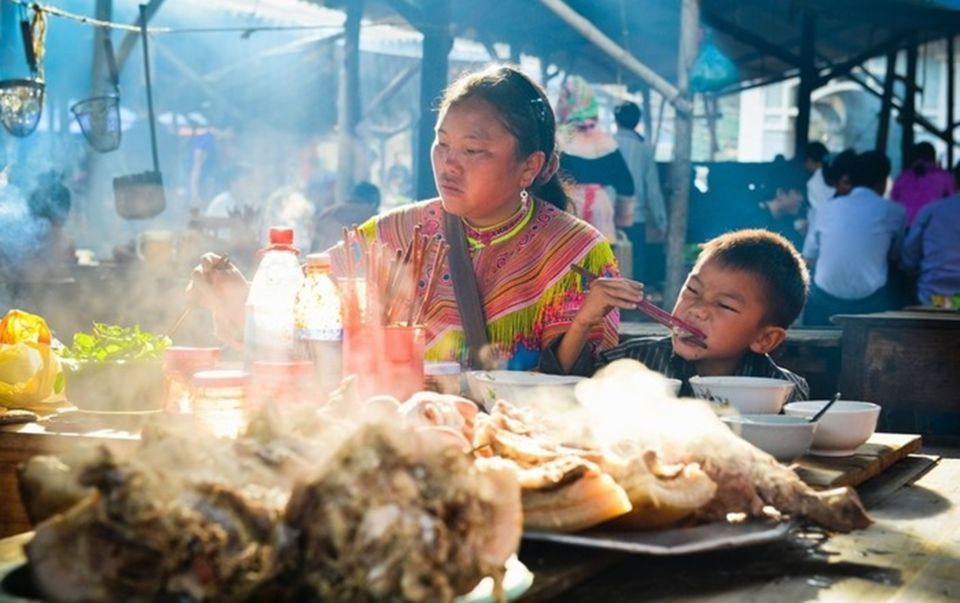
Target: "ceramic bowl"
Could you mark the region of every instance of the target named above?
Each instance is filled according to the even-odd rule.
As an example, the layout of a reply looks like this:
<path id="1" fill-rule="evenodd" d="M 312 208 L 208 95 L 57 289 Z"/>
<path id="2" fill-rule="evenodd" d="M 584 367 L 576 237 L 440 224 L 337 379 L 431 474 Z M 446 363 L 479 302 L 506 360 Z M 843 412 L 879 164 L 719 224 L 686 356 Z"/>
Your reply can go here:
<path id="1" fill-rule="evenodd" d="M 696 377 L 689 380 L 696 397 L 710 401 L 721 415 L 733 410 L 743 414 L 777 414 L 794 389 L 794 384 L 789 381 L 771 378 L 730 376 L 716 377 Z"/>
<path id="2" fill-rule="evenodd" d="M 818 426 L 810 453 L 821 456 L 849 456 L 854 454 L 859 447 L 866 442 L 875 431 L 881 409 L 879 405 L 867 402 L 841 400 L 834 404 L 818 421 Z M 814 400 L 787 404 L 784 408 L 785 415 L 803 417 L 811 417 L 826 404 L 828 400 Z"/>
<path id="3" fill-rule="evenodd" d="M 575 385 L 585 378 L 576 376 L 552 375 L 528 371 L 491 370 L 492 371 L 470 371 L 466 373 L 468 386 L 471 398 L 489 411 L 497 400 L 501 399 L 521 407 L 543 404 L 576 404 L 574 393 Z"/>
<path id="4" fill-rule="evenodd" d="M 678 396 L 682 385 L 682 381 L 678 379 L 668 378 L 665 380 L 668 382 L 670 390 L 674 396 Z"/>
<path id="5" fill-rule="evenodd" d="M 817 424 L 809 422 L 806 417 L 764 414 L 726 416 L 721 419 L 738 435 L 758 448 L 770 454 L 780 461 L 788 462 L 807 454 L 814 439 Z"/>

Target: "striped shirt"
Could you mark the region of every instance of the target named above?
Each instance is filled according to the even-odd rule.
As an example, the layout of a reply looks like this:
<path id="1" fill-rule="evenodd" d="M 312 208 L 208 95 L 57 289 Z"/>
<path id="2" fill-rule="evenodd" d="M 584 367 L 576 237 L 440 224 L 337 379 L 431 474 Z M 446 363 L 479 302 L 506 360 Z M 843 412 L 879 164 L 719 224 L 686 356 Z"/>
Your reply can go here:
<path id="1" fill-rule="evenodd" d="M 670 378 L 680 379 L 682 383 L 680 395 L 690 397 L 694 395 L 688 378 L 698 375 L 694 363 L 679 356 L 674 353 L 671 338 L 668 336 L 631 339 L 599 354 L 598 368 L 619 359 L 628 358 L 638 360 L 648 368 L 661 373 Z M 792 382 L 795 386 L 788 402 L 800 401 L 809 399 L 809 387 L 806 380 L 798 375 L 775 364 L 768 354 L 760 354 L 747 351 L 733 375 L 737 376 L 760 377 L 780 379 Z"/>
<path id="2" fill-rule="evenodd" d="M 578 375 L 589 376 L 604 366 L 616 360 L 628 358 L 640 361 L 648 368 L 661 373 L 669 378 L 681 379 L 682 383 L 680 397 L 693 397 L 693 392 L 688 379 L 697 375 L 695 363 L 674 354 L 671 338 L 667 337 L 645 337 L 632 339 L 600 353 L 594 358 L 592 349 L 585 349 L 569 373 Z M 798 375 L 775 364 L 769 355 L 747 351 L 733 375 L 738 376 L 762 377 L 786 380 L 791 382 L 795 385 L 788 402 L 805 400 L 809 399 L 809 387 L 806 380 Z M 564 372 L 556 357 L 559 341 L 553 341 L 541 357 L 540 370 L 546 373 L 563 374 Z"/>

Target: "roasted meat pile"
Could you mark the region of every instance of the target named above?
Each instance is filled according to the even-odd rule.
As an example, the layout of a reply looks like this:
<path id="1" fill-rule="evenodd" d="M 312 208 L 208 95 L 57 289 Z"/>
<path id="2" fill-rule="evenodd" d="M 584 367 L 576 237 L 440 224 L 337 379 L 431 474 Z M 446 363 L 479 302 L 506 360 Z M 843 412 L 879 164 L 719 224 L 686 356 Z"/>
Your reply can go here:
<path id="1" fill-rule="evenodd" d="M 468 592 L 485 576 L 499 577 L 509 556 L 516 551 L 522 530 L 517 479 L 506 463 L 480 460 L 476 463 L 458 447 L 425 431 L 403 433 L 382 425 L 358 431 L 340 450 L 316 479 L 296 486 L 283 519 L 295 536 L 296 562 L 309 595 L 321 600 L 352 601 L 396 600 L 426 600 L 449 601 L 456 595 Z"/>
<path id="2" fill-rule="evenodd" d="M 209 601 L 349 601 L 382 600 L 448 601 L 471 590 L 486 575 L 499 583 L 507 558 L 516 553 L 521 533 L 521 510 L 516 476 L 508 462 L 473 458 L 463 434 L 473 423 L 461 417 L 462 400 L 422 396 L 407 406 L 375 399 L 366 414 L 361 403 L 348 419 L 328 410 L 296 416 L 274 412 L 254 420 L 250 437 L 234 441 L 211 439 L 194 433 L 157 428 L 146 429 L 139 451 L 123 461 L 103 448 L 84 459 L 70 458 L 63 463 L 37 458 L 21 474 L 22 490 L 36 517 L 51 511 L 57 513 L 40 523 L 26 550 L 37 586 L 50 601 L 119 601 L 176 600 Z M 35 496 L 56 486 L 57 497 Z M 359 421 L 362 414 L 378 417 Z"/>
<path id="3" fill-rule="evenodd" d="M 104 449 L 99 458 L 82 469 L 81 483 L 96 489 L 72 508 L 40 524 L 32 541 L 25 547 L 35 581 L 46 598 L 53 601 L 149 601 L 181 597 L 191 600 L 242 600 L 273 575 L 276 513 L 236 491 L 211 483 L 168 488 L 163 475 L 135 462 L 120 462 Z"/>

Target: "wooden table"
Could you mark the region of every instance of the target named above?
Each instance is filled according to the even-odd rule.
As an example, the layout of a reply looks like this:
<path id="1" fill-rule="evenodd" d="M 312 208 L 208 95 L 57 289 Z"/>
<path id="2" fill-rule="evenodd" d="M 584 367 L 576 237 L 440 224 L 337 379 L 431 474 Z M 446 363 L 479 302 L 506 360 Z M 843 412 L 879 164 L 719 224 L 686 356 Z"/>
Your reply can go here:
<path id="1" fill-rule="evenodd" d="M 841 349 L 842 331 L 838 328 L 817 328 L 795 327 L 788 330 L 785 342 L 771 355 L 778 364 L 806 378 L 810 386 L 812 399 L 824 399 L 832 397 L 838 388 L 841 363 Z M 621 342 L 643 336 L 666 336 L 670 332 L 665 326 L 650 322 L 622 322 L 619 330 Z"/>
<path id="2" fill-rule="evenodd" d="M 960 444 L 960 312 L 896 311 L 862 315 L 837 315 L 831 319 L 842 328 L 841 390 L 847 399 L 873 401 L 885 407 L 882 418 L 884 429 L 921 432 L 927 441 L 945 443 L 952 446 Z"/>
<path id="3" fill-rule="evenodd" d="M 890 601 L 951 601 L 960 597 L 960 459 L 913 455 L 858 488 L 876 524 L 863 531 L 830 537 L 817 530 L 797 530 L 788 540 L 758 547 L 675 557 L 633 555 L 542 543 L 524 542 L 519 556 L 535 574 L 534 585 L 521 601 L 688 601 L 713 602 Z M 31 535 L 21 534 L 0 540 L 0 566 L 23 561 L 22 546 Z M 918 468 L 928 471 L 918 478 Z"/>

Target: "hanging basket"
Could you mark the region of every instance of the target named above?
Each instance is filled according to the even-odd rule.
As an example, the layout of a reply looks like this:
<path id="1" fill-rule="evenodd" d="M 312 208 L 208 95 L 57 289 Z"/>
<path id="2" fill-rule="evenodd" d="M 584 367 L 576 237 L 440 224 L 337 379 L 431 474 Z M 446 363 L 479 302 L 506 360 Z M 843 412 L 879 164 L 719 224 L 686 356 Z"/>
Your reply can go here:
<path id="1" fill-rule="evenodd" d="M 0 81 L 0 121 L 10 134 L 17 137 L 26 137 L 33 133 L 38 124 L 42 111 L 44 97 L 45 85 L 42 80 L 34 79 L 12 79 Z"/>
<path id="2" fill-rule="evenodd" d="M 121 124 L 119 106 L 119 98 L 115 96 L 102 96 L 82 100 L 71 106 L 71 110 L 81 128 L 84 137 L 92 148 L 98 152 L 103 153 L 109 152 L 117 149 L 121 142 Z"/>

